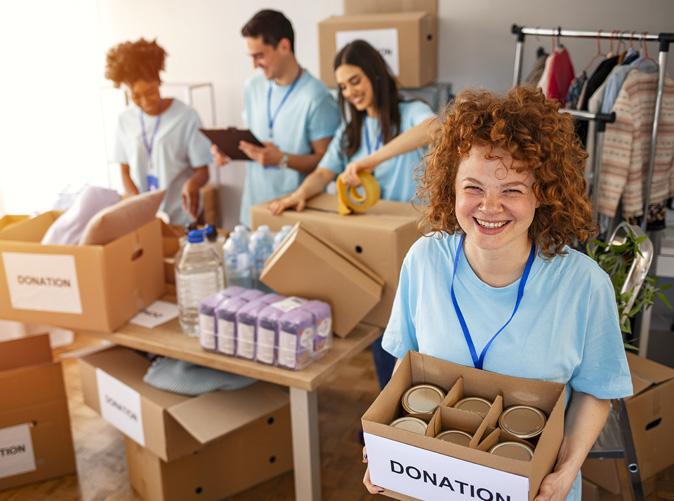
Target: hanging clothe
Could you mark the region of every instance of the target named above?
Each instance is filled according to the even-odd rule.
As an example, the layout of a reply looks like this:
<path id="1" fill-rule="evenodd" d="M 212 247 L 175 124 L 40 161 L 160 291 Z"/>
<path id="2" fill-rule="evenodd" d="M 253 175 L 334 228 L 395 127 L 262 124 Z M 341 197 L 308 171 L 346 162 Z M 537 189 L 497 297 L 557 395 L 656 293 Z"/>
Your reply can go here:
<path id="1" fill-rule="evenodd" d="M 574 77 L 574 71 L 569 54 L 565 47 L 560 48 L 556 48 L 550 56 L 551 62 L 550 61 L 549 81 L 547 87 L 541 86 L 545 95 L 550 99 L 555 99 L 565 106 L 566 97 L 570 84 Z"/>
<path id="2" fill-rule="evenodd" d="M 546 61 L 549 55 L 543 48 L 539 48 L 539 50 L 536 61 L 535 61 L 529 74 L 525 79 L 525 83 L 531 86 L 536 86 L 540 80 L 544 70 Z"/>
<path id="3" fill-rule="evenodd" d="M 598 212 L 613 218 L 618 204 L 622 200 L 622 215 L 626 218 L 642 215 L 644 182 L 647 176 L 656 100 L 658 89 L 658 73 L 645 73 L 638 70 L 633 70 L 627 75 L 613 107 L 616 114 L 616 122 L 607 124 L 603 149 L 599 183 L 598 204 Z M 655 151 L 655 157 L 649 204 L 656 204 L 664 202 L 674 194 L 673 160 L 674 156 L 674 81 L 666 74 L 663 91 L 661 113 Z"/>
<path id="4" fill-rule="evenodd" d="M 658 65 L 650 60 L 646 60 L 641 56 L 628 65 L 621 65 L 616 68 L 607 79 L 601 111 L 603 113 L 610 113 L 617 98 L 619 92 L 628 74 L 633 70 L 638 68 L 638 71 L 645 73 L 653 73 L 658 71 Z"/>
<path id="5" fill-rule="evenodd" d="M 572 81 L 569 87 L 566 97 L 566 103 L 565 107 L 571 109 L 577 109 L 579 101 L 581 91 L 587 80 L 587 74 L 584 68 L 576 76 Z"/>
<path id="6" fill-rule="evenodd" d="M 590 75 L 581 95 L 578 109 L 584 111 L 588 111 L 588 103 L 589 99 L 596 91 L 606 79 L 614 67 L 617 66 L 618 56 L 608 58 L 601 62 L 594 73 Z M 576 124 L 576 131 L 583 144 L 587 144 L 588 132 L 588 123 L 585 121 L 578 121 Z"/>

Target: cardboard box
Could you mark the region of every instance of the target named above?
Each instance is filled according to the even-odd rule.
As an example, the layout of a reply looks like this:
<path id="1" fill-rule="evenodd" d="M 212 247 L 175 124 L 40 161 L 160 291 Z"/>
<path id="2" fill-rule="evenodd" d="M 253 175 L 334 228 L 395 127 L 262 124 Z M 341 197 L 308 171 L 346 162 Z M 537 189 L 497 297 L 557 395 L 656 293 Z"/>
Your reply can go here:
<path id="1" fill-rule="evenodd" d="M 321 300 L 329 304 L 332 310 L 333 330 L 339 337 L 346 337 L 375 305 L 379 303 L 385 282 L 371 270 L 333 244 L 319 237 L 301 223 L 297 223 L 283 242 L 268 259 L 260 277 L 261 281 L 280 294 Z"/>
<path id="2" fill-rule="evenodd" d="M 626 465 L 624 459 L 586 459 L 581 469 L 583 480 L 583 489 L 585 490 L 587 483 L 597 487 L 600 491 L 598 499 L 607 500 L 616 497 L 616 499 L 622 499 L 622 493 L 631 493 L 632 489 Z M 655 492 L 656 486 L 655 476 L 641 481 L 645 496 L 649 496 Z"/>
<path id="3" fill-rule="evenodd" d="M 13 225 L 26 220 L 31 217 L 27 215 L 7 215 L 0 218 L 0 230 L 3 230 Z"/>
<path id="4" fill-rule="evenodd" d="M 564 384 L 505 376 L 455 364 L 414 352 L 408 352 L 389 383 L 363 416 L 362 421 L 371 477 L 374 484 L 386 489 L 385 494 L 401 499 L 405 496 L 423 499 L 509 499 L 534 499 L 543 478 L 553 469 L 563 436 L 565 395 Z M 422 383 L 431 383 L 453 393 L 443 401 L 443 406 L 450 406 L 461 396 L 480 396 L 494 402 L 501 396 L 503 408 L 521 404 L 534 406 L 545 412 L 548 419 L 530 462 L 509 459 L 493 455 L 486 452 L 501 438 L 512 439 L 499 429 L 481 434 L 477 448 L 464 447 L 389 426 L 392 421 L 402 415 L 400 398 L 409 387 Z M 482 428 L 488 432 L 490 428 L 483 423 Z M 429 426 L 429 434 L 438 430 Z M 453 409 L 442 409 L 448 411 L 466 413 Z"/>
<path id="5" fill-rule="evenodd" d="M 0 343 L 0 393 L 2 400 L 0 415 L 0 489 L 3 490 L 76 472 L 76 467 L 67 402 L 61 364 L 53 362 L 48 334 L 42 334 L 6 341 Z"/>
<path id="6" fill-rule="evenodd" d="M 160 390 L 143 382 L 143 378 L 150 364 L 149 360 L 134 351 L 115 346 L 79 359 L 84 402 L 126 435 L 164 461 L 172 461 L 191 454 L 255 421 L 278 411 L 288 405 L 289 399 L 287 392 L 279 387 L 268 383 L 258 382 L 239 390 L 229 391 L 216 391 L 196 397 L 189 397 Z"/>
<path id="7" fill-rule="evenodd" d="M 337 195 L 322 194 L 309 200 L 304 211 L 299 212 L 288 210 L 277 216 L 273 216 L 268 212 L 269 201 L 251 208 L 251 219 L 253 229 L 264 224 L 269 225 L 272 231 L 277 231 L 284 225 L 300 222 L 308 230 L 336 246 L 371 270 L 384 280 L 385 285 L 381 300 L 363 320 L 368 323 L 385 328 L 388 322 L 403 260 L 412 244 L 420 237 L 416 224 L 419 213 L 411 204 L 398 202 L 381 200 L 365 214 L 354 214 L 342 216 L 337 213 Z"/>
<path id="8" fill-rule="evenodd" d="M 395 12 L 334 16 L 320 22 L 318 26 L 320 70 L 320 79 L 329 87 L 337 87 L 334 72 L 334 58 L 343 46 L 357 39 L 365 40 L 381 53 L 401 87 L 420 87 L 435 80 L 437 76 L 437 17 L 433 14 L 422 11 L 413 12 Z"/>
<path id="9" fill-rule="evenodd" d="M 391 12 L 420 11 L 428 12 L 437 15 L 437 11 L 438 7 L 437 0 L 344 0 L 344 14 L 347 15 L 376 13 Z"/>
<path id="10" fill-rule="evenodd" d="M 162 243 L 159 219 L 155 220 L 106 245 L 90 246 L 42 245 L 41 240 L 49 227 L 61 215 L 53 210 L 0 231 L 0 318 L 82 330 L 108 332 L 115 330 L 163 294 L 165 289 L 162 259 Z"/>
<path id="11" fill-rule="evenodd" d="M 235 494 L 292 469 L 292 451 L 289 406 L 287 405 L 254 421 L 195 453 L 171 462 L 164 461 L 129 438 L 125 437 L 129 476 L 133 489 L 145 499 L 155 501 L 217 501 Z"/>
<path id="12" fill-rule="evenodd" d="M 674 398 L 674 369 L 627 352 L 627 358 L 631 373 L 634 395 L 625 400 L 630 427 L 641 475 L 642 483 L 674 464 Z M 621 492 L 621 485 L 614 463 L 606 460 L 588 460 L 583 467 L 584 477 L 614 494 Z"/>

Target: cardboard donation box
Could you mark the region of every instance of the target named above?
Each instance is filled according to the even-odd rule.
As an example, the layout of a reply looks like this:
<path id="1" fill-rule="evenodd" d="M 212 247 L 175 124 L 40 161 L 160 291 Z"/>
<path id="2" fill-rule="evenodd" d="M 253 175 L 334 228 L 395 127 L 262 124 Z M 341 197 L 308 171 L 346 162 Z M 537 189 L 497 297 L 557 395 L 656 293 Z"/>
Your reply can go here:
<path id="1" fill-rule="evenodd" d="M 52 211 L 14 225 L 0 232 L 0 318 L 81 330 L 107 332 L 115 330 L 163 294 L 165 289 L 162 259 L 162 240 L 159 220 L 155 220 L 105 245 L 41 245 L 41 239 L 60 213 Z"/>
<path id="2" fill-rule="evenodd" d="M 291 232 L 266 262 L 260 279 L 278 293 L 289 296 L 295 296 L 318 299 L 331 305 L 333 322 L 332 329 L 339 336 L 346 337 L 365 316 L 380 300 L 384 283 L 380 277 L 342 250 L 319 237 L 301 223 L 297 223 Z"/>
<path id="3" fill-rule="evenodd" d="M 277 231 L 284 225 L 301 222 L 303 227 L 318 237 L 332 244 L 382 278 L 385 284 L 381 300 L 365 317 L 363 321 L 383 328 L 387 325 L 398 282 L 400 271 L 404 258 L 412 244 L 420 237 L 416 224 L 419 213 L 411 204 L 381 200 L 366 213 L 344 216 L 337 214 L 337 195 L 321 194 L 309 200 L 304 211 L 300 212 L 288 210 L 277 216 L 273 216 L 268 212 L 269 201 L 251 208 L 252 227 L 256 228 L 260 225 L 268 225 L 272 231 Z M 293 278 L 303 274 L 301 269 L 292 270 Z"/>
<path id="4" fill-rule="evenodd" d="M 475 499 L 532 500 L 538 492 L 541 481 L 553 469 L 563 436 L 565 395 L 564 384 L 505 376 L 455 364 L 414 352 L 409 352 L 389 383 L 362 417 L 362 421 L 372 483 L 386 489 L 385 494 L 397 498 L 471 500 Z M 502 410 L 515 405 L 535 406 L 546 414 L 547 420 L 530 461 L 503 457 L 487 452 L 496 444 L 507 441 L 524 442 L 496 426 Z M 418 384 L 432 384 L 442 389 L 447 396 L 431 417 L 421 417 L 429 423 L 425 436 L 389 425 L 403 414 L 401 398 L 407 389 Z M 453 408 L 452 404 L 465 397 L 480 397 L 492 403 L 490 409 L 485 415 Z M 434 438 L 439 432 L 452 429 L 462 430 L 473 436 L 468 447 Z"/>
<path id="5" fill-rule="evenodd" d="M 627 358 L 631 373 L 634 395 L 625 399 L 625 401 L 632 437 L 634 444 L 642 482 L 650 478 L 674 464 L 674 400 L 674 369 L 627 352 Z M 604 460 L 587 460 L 582 468 L 583 476 L 603 488 L 616 494 L 620 493 L 620 483 L 615 464 Z"/>
<path id="6" fill-rule="evenodd" d="M 61 364 L 53 362 L 49 338 L 47 334 L 0 342 L 0 394 L 3 402 L 0 414 L 0 490 L 3 490 L 76 472 L 76 468 L 67 402 Z"/>
<path id="7" fill-rule="evenodd" d="M 333 65 L 334 58 L 341 48 L 352 41 L 359 39 L 367 41 L 383 56 L 394 76 L 402 87 L 419 87 L 434 81 L 437 76 L 437 7 L 434 2 L 392 2 L 358 2 L 359 6 L 354 7 L 356 2 L 345 2 L 345 16 L 334 16 L 320 22 L 318 26 L 319 38 L 320 78 L 329 87 L 336 87 Z"/>

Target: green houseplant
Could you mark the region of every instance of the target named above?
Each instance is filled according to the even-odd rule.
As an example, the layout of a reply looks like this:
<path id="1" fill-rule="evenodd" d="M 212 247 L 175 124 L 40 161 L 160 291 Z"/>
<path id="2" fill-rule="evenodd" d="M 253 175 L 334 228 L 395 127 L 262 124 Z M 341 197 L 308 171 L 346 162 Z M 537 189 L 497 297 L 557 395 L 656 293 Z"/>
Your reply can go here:
<path id="1" fill-rule="evenodd" d="M 620 326 L 627 349 L 638 350 L 636 346 L 632 345 L 632 319 L 636 314 L 649 308 L 658 296 L 669 308 L 673 308 L 662 291 L 669 289 L 671 285 L 656 286 L 656 279 L 646 274 L 650 265 L 653 252 L 652 245 L 647 236 L 639 228 L 622 222 L 607 243 L 597 240 L 591 241 L 587 246 L 587 252 L 610 277 L 614 288 L 620 321 Z"/>

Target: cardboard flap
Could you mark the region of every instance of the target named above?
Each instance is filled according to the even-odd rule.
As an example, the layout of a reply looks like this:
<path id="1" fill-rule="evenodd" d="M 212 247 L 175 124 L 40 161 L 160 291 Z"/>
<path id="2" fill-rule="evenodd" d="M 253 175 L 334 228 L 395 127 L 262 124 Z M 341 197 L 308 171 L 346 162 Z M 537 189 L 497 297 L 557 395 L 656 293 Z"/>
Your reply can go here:
<path id="1" fill-rule="evenodd" d="M 377 203 L 364 214 L 354 213 L 343 217 L 355 222 L 367 216 L 396 217 L 394 218 L 405 217 L 416 218 L 420 216 L 420 207 L 411 203 L 404 203 L 379 199 Z M 308 200 L 305 209 L 337 214 L 338 200 L 337 195 L 328 194 L 322 193 Z"/>
<path id="2" fill-rule="evenodd" d="M 4 240 L 24 242 L 40 242 L 50 226 L 54 223 L 62 213 L 58 211 L 48 211 L 31 219 L 27 219 L 19 223 L 9 226 L 0 232 L 0 240 Z"/>
<path id="3" fill-rule="evenodd" d="M 430 13 L 437 14 L 438 4 L 437 0 L 344 0 L 344 15 L 350 15 L 370 13 L 395 12 L 418 11 L 425 11 Z"/>
<path id="4" fill-rule="evenodd" d="M 205 444 L 228 434 L 269 413 L 288 405 L 289 401 L 288 392 L 278 386 L 264 382 L 259 382 L 238 390 L 228 391 L 222 390 L 213 392 L 184 401 L 167 409 L 168 413 L 186 430 L 201 443 Z M 213 416 L 222 416 L 222 419 L 214 419 Z"/>
<path id="5" fill-rule="evenodd" d="M 628 352 L 626 354 L 632 378 L 633 388 L 633 395 L 635 396 L 642 392 L 651 386 L 659 384 L 674 378 L 674 369 L 650 360 L 638 356 Z"/>
<path id="6" fill-rule="evenodd" d="M 0 370 L 7 370 L 34 365 L 52 362 L 52 353 L 48 334 L 36 335 L 7 341 L 0 343 Z"/>

